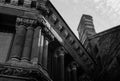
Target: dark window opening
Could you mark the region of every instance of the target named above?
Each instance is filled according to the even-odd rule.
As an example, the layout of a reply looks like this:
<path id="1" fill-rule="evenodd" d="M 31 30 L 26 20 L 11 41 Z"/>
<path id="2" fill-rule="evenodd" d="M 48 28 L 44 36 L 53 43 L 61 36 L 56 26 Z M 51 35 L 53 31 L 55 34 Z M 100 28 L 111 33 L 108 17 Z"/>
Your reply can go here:
<path id="1" fill-rule="evenodd" d="M 36 1 L 32 1 L 31 4 L 31 8 L 36 8 Z"/>
<path id="2" fill-rule="evenodd" d="M 24 1 L 25 0 L 19 0 L 18 3 L 18 5 L 23 5 Z"/>

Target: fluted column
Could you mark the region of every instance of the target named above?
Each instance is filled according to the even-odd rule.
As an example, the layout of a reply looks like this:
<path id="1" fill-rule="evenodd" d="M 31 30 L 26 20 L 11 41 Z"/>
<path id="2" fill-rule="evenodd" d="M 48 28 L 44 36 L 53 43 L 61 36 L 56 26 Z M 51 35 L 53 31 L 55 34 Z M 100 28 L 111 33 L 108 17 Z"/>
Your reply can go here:
<path id="1" fill-rule="evenodd" d="M 46 70 L 47 68 L 47 64 L 48 58 L 47 60 L 48 56 L 48 43 L 49 43 L 47 39 L 45 39 L 44 42 L 43 51 L 44 49 L 42 59 L 42 65 Z"/>
<path id="2" fill-rule="evenodd" d="M 23 52 L 22 56 L 21 60 L 22 58 L 22 61 L 29 61 L 30 60 L 30 56 L 32 48 L 32 42 L 34 30 L 33 32 L 34 27 L 33 29 L 33 27 L 28 27 L 27 30 L 25 41 Z"/>
<path id="3" fill-rule="evenodd" d="M 20 59 L 23 48 L 25 35 L 26 33 L 26 29 L 24 25 L 17 25 L 16 28 L 15 38 L 14 39 L 12 49 L 10 54 L 10 58 L 11 60 L 14 59 Z"/>
<path id="4" fill-rule="evenodd" d="M 44 36 L 45 35 L 41 34 L 40 41 L 40 46 L 39 44 L 40 49 L 38 61 L 39 64 L 42 65 L 42 62 L 43 52 L 44 40 Z"/>
<path id="5" fill-rule="evenodd" d="M 37 27 L 34 31 L 33 41 L 32 48 L 31 58 L 31 62 L 34 64 L 38 64 L 38 59 L 40 51 L 40 44 L 41 32 L 42 32 L 41 27 Z"/>

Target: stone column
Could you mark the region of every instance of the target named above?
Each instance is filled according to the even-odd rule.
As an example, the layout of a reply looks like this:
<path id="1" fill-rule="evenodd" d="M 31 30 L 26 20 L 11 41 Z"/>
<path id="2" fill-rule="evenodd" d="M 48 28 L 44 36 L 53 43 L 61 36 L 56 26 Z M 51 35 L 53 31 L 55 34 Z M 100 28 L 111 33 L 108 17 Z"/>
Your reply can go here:
<path id="1" fill-rule="evenodd" d="M 42 65 L 46 70 L 47 68 L 47 62 L 48 58 L 47 60 L 48 56 L 48 43 L 49 43 L 47 39 L 45 39 L 44 42 L 43 51 L 44 49 L 42 59 Z"/>
<path id="2" fill-rule="evenodd" d="M 72 77 L 71 72 L 71 68 L 69 66 L 67 69 L 67 81 L 73 81 L 71 79 Z"/>
<path id="3" fill-rule="evenodd" d="M 30 60 L 30 56 L 32 48 L 32 42 L 34 30 L 33 32 L 34 27 L 33 29 L 33 27 L 28 27 L 27 30 L 25 41 L 23 52 L 22 56 L 21 60 L 22 58 L 22 61 L 29 61 Z"/>
<path id="4" fill-rule="evenodd" d="M 14 39 L 13 44 L 10 55 L 10 60 L 14 60 L 12 59 L 16 60 L 19 60 L 20 59 L 23 48 L 25 35 L 26 33 L 26 29 L 24 25 L 17 25 L 16 27 L 16 31 Z"/>
<path id="5" fill-rule="evenodd" d="M 34 64 L 38 64 L 38 59 L 39 55 L 40 51 L 39 53 L 40 48 L 40 44 L 41 32 L 42 32 L 41 27 L 37 27 L 34 31 L 33 41 L 32 48 L 31 58 L 31 62 Z"/>
<path id="6" fill-rule="evenodd" d="M 77 81 L 77 68 L 76 63 L 72 63 L 71 67 L 72 69 L 72 73 L 73 81 Z"/>
<path id="7" fill-rule="evenodd" d="M 59 66 L 58 61 L 58 55 L 55 53 L 53 57 L 53 63 L 54 61 L 53 68 L 53 78 L 55 81 L 59 81 L 59 72 L 58 69 L 59 71 L 58 67 L 59 69 L 58 64 Z"/>
<path id="8" fill-rule="evenodd" d="M 38 60 L 38 62 L 41 66 L 42 64 L 42 60 L 43 52 L 44 40 L 44 36 L 45 35 L 41 34 L 39 48 L 40 46 L 40 50 Z"/>
<path id="9" fill-rule="evenodd" d="M 65 56 L 63 48 L 59 48 L 59 56 L 58 54 L 59 60 L 59 67 L 60 75 L 59 73 L 60 79 L 60 81 L 64 81 L 64 54 Z"/>

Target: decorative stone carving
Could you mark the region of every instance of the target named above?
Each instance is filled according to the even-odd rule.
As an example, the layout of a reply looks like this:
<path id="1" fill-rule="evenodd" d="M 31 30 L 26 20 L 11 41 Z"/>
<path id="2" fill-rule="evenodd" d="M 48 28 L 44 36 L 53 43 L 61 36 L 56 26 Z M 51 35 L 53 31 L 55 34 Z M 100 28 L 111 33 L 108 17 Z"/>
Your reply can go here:
<path id="1" fill-rule="evenodd" d="M 14 5 L 16 5 L 17 7 L 18 3 L 18 0 L 11 0 L 11 4 Z"/>
<path id="2" fill-rule="evenodd" d="M 17 78 L 20 78 L 34 81 L 45 80 L 46 81 L 50 81 L 52 80 L 48 78 L 50 77 L 47 77 L 45 74 L 44 76 L 42 72 L 44 71 L 38 71 L 38 69 L 34 68 L 33 69 L 31 68 L 32 69 L 28 68 L 14 67 L 13 67 L 9 65 L 0 65 L 0 75 L 5 76 L 10 76 L 8 77 L 13 76 Z"/>
<path id="3" fill-rule="evenodd" d="M 73 38 L 71 36 L 68 38 L 68 42 L 71 44 L 73 44 L 75 42 Z"/>
<path id="4" fill-rule="evenodd" d="M 64 28 L 63 27 L 63 26 L 59 24 L 57 27 L 57 29 L 61 32 L 62 32 Z"/>
<path id="5" fill-rule="evenodd" d="M 24 54 L 23 56 L 26 54 L 27 56 L 28 54 L 27 55 L 28 51 L 27 53 L 28 50 L 29 49 L 25 50 L 27 48 L 26 46 L 26 45 L 24 45 L 24 43 L 26 43 L 25 41 L 25 37 L 29 37 L 28 38 L 30 37 L 28 36 L 26 36 L 26 30 L 30 28 L 29 27 L 35 28 L 34 27 L 35 23 L 36 25 L 36 20 L 33 20 L 31 19 L 18 17 L 16 21 L 16 31 L 14 41 L 12 47 L 12 49 L 10 55 L 10 61 L 8 62 L 15 60 L 16 62 L 16 59 L 21 59 L 22 53 L 23 52 Z M 31 31 L 27 31 L 27 34 L 28 35 L 28 33 L 31 34 L 33 33 Z M 28 57 L 24 57 L 25 58 L 28 60 L 29 60 L 29 55 Z M 28 40 L 27 38 L 26 40 L 28 41 L 26 42 L 29 43 Z M 24 46 L 26 47 L 25 48 L 25 49 L 24 48 L 23 50 Z M 29 45 L 31 44 L 28 44 L 27 46 Z M 30 41 L 32 38 L 31 36 L 31 38 Z M 25 53 L 24 52 L 27 52 Z"/>
<path id="6" fill-rule="evenodd" d="M 31 7 L 31 2 L 33 1 L 29 0 L 24 0 L 24 6 L 27 7 Z"/>
<path id="7" fill-rule="evenodd" d="M 41 13 L 45 16 L 47 16 L 49 14 L 49 10 L 46 5 L 46 2 L 48 1 L 45 1 L 41 0 L 43 1 L 38 1 L 37 4 L 37 9 L 43 12 Z"/>
<path id="8" fill-rule="evenodd" d="M 54 24 L 56 24 L 58 20 L 58 19 L 55 14 L 52 14 L 50 18 L 50 21 Z"/>
<path id="9" fill-rule="evenodd" d="M 16 21 L 16 24 L 19 25 L 31 26 L 35 26 L 37 24 L 37 20 L 35 20 L 27 18 L 18 17 Z"/>
<path id="10" fill-rule="evenodd" d="M 67 30 L 64 30 L 62 33 L 63 37 L 67 38 L 68 36 L 69 38 L 69 34 Z"/>
<path id="11" fill-rule="evenodd" d="M 80 48 L 78 44 L 75 42 L 73 45 L 74 49 L 77 50 Z"/>

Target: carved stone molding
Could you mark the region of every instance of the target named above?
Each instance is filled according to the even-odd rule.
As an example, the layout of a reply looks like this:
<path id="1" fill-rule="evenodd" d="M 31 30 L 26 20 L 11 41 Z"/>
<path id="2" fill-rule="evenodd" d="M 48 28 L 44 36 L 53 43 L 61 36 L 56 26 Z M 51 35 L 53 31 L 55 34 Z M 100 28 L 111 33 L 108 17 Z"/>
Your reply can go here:
<path id="1" fill-rule="evenodd" d="M 57 55 L 60 56 L 58 55 L 64 56 L 64 55 L 66 52 L 64 48 L 65 47 L 58 47 L 55 52 L 56 52 Z"/>
<path id="2" fill-rule="evenodd" d="M 34 68 L 25 68 L 13 66 L 0 64 L 0 76 L 4 76 L 2 77 L 6 76 L 9 77 L 13 77 L 13 76 L 19 79 L 19 78 L 31 80 L 36 81 L 42 81 L 40 80 L 45 81 L 53 81 L 48 77 L 46 76 L 45 78 L 45 75 L 41 72 L 45 72 L 43 71 L 40 72 L 36 67 L 36 69 Z"/>
<path id="3" fill-rule="evenodd" d="M 18 17 L 16 20 L 16 25 L 20 25 L 29 26 L 35 26 L 37 24 L 37 20 L 35 20 L 27 18 Z"/>
<path id="4" fill-rule="evenodd" d="M 40 0 L 42 1 L 38 1 L 37 4 L 37 9 L 41 11 L 39 12 L 43 12 L 41 13 L 45 16 L 49 15 L 50 11 L 47 7 L 46 5 L 47 1 L 48 0 Z"/>
<path id="5" fill-rule="evenodd" d="M 73 68 L 71 69 L 77 69 L 78 65 L 76 62 L 73 62 L 69 65 Z"/>
<path id="6" fill-rule="evenodd" d="M 43 32 L 45 36 L 45 37 L 49 42 L 54 41 L 54 37 L 55 38 L 53 34 L 51 32 L 46 26 L 43 30 Z"/>
<path id="7" fill-rule="evenodd" d="M 18 0 L 11 0 L 11 4 L 14 5 L 16 5 L 17 7 L 18 3 Z"/>

